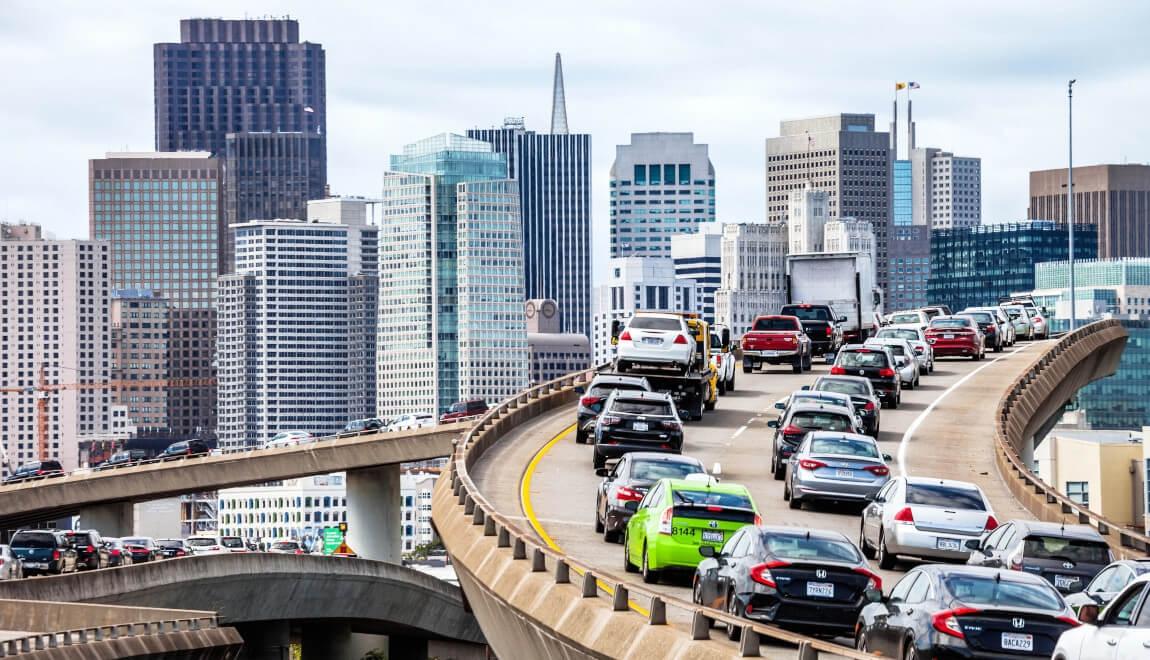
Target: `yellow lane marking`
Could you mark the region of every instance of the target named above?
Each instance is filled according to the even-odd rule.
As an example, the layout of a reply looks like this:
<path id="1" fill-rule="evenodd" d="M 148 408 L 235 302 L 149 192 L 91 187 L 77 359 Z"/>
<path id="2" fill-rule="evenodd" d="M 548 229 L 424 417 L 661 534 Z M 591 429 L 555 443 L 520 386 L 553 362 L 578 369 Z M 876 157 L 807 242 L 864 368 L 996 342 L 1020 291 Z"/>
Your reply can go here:
<path id="1" fill-rule="evenodd" d="M 571 434 L 576 428 L 576 424 L 572 424 L 548 441 L 533 457 L 526 467 L 521 481 L 520 498 L 524 514 L 532 528 L 548 547 L 557 552 L 564 551 L 547 532 L 535 514 L 531 499 L 530 490 L 532 479 L 535 471 L 538 466 L 555 445 Z M 632 610 L 645 617 L 650 615 L 649 610 L 629 600 L 629 605 Z M 596 580 L 598 587 L 610 595 L 614 595 L 614 588 L 601 580 Z M 572 566 L 573 571 L 579 575 L 583 575 L 584 571 Z"/>

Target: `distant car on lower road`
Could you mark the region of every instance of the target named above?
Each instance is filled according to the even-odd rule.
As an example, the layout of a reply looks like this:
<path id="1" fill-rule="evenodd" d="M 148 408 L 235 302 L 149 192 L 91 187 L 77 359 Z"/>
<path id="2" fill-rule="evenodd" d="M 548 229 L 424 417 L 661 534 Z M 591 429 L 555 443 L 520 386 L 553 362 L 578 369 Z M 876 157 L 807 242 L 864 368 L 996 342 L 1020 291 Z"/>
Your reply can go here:
<path id="1" fill-rule="evenodd" d="M 160 552 L 153 537 L 124 537 L 121 540 L 132 559 L 133 563 L 149 562 L 160 558 Z"/>
<path id="2" fill-rule="evenodd" d="M 192 554 L 191 549 L 183 539 L 170 538 L 168 539 L 156 539 L 155 543 L 158 549 L 159 558 L 166 559 L 171 559 L 188 556 Z"/>
<path id="3" fill-rule="evenodd" d="M 61 476 L 64 474 L 61 463 L 57 460 L 45 460 L 41 461 L 34 461 L 22 464 L 15 469 L 10 475 L 3 480 L 3 484 L 10 484 Z"/>
<path id="4" fill-rule="evenodd" d="M 453 403 L 448 410 L 440 416 L 440 422 L 448 422 L 482 415 L 488 411 L 489 407 L 485 400 L 481 399 L 470 400 Z"/>
<path id="5" fill-rule="evenodd" d="M 65 532 L 66 538 L 76 552 L 76 562 L 77 570 L 93 570 L 109 567 L 110 557 L 97 530 L 74 530 Z"/>
<path id="6" fill-rule="evenodd" d="M 131 565 L 133 563 L 131 556 L 121 539 L 116 538 L 102 537 L 103 546 L 108 550 L 109 559 L 108 566 L 113 568 L 115 567 Z"/>
<path id="7" fill-rule="evenodd" d="M 397 416 L 387 428 L 388 431 L 401 431 L 414 430 L 424 428 L 432 428 L 436 426 L 436 418 L 429 413 L 408 413 Z"/>
<path id="8" fill-rule="evenodd" d="M 287 539 L 282 539 L 272 542 L 268 548 L 267 552 L 277 554 L 290 554 L 299 555 L 306 554 L 302 546 L 298 541 Z"/>
<path id="9" fill-rule="evenodd" d="M 94 468 L 98 471 L 118 468 L 137 464 L 147 459 L 147 452 L 142 449 L 130 449 L 118 451 L 107 460 Z"/>
<path id="10" fill-rule="evenodd" d="M 26 529 L 17 531 L 8 542 L 12 552 L 22 561 L 24 575 L 69 573 L 76 570 L 76 552 L 63 533 L 57 530 L 32 530 Z"/>

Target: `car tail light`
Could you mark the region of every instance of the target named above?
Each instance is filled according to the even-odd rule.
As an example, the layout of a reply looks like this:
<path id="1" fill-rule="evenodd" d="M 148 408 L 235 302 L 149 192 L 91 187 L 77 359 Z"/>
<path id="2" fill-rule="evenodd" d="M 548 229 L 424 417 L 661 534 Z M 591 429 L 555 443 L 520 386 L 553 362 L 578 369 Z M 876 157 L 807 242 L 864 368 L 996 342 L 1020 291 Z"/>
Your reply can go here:
<path id="1" fill-rule="evenodd" d="M 842 367 L 837 365 L 832 367 L 830 370 L 830 375 L 842 375 L 846 374 L 846 370 Z"/>
<path id="2" fill-rule="evenodd" d="M 989 514 L 986 522 L 985 531 L 991 531 L 997 528 L 999 524 L 995 517 Z"/>
<path id="3" fill-rule="evenodd" d="M 763 524 L 762 518 L 760 514 L 756 513 L 754 517 L 754 525 L 759 526 Z"/>
<path id="4" fill-rule="evenodd" d="M 680 345 L 684 345 L 689 343 L 687 337 L 684 335 L 680 334 L 675 337 L 674 344 Z"/>
<path id="5" fill-rule="evenodd" d="M 800 435 L 805 434 L 805 430 L 803 428 L 793 425 L 789 425 L 782 430 L 784 436 Z"/>
<path id="6" fill-rule="evenodd" d="M 979 613 L 979 610 L 973 608 L 963 607 L 938 612 L 932 615 L 931 619 L 932 627 L 936 630 L 944 634 L 960 639 L 964 639 L 965 635 L 957 619 L 957 617 Z"/>
<path id="7" fill-rule="evenodd" d="M 867 401 L 867 402 L 864 407 L 864 410 L 871 411 L 875 410 L 876 408 L 875 403 L 872 401 Z"/>
<path id="8" fill-rule="evenodd" d="M 877 476 L 888 476 L 890 472 L 889 468 L 884 465 L 877 465 L 864 468 L 865 470 L 874 474 Z"/>
<path id="9" fill-rule="evenodd" d="M 625 330 L 620 336 L 619 339 L 622 341 L 630 341 L 632 338 L 629 332 L 629 330 Z"/>
<path id="10" fill-rule="evenodd" d="M 52 554 L 52 559 L 53 561 L 57 561 L 61 559 L 61 552 L 58 550 L 54 550 Z"/>
<path id="11" fill-rule="evenodd" d="M 788 343 L 795 343 L 796 339 L 792 336 L 786 336 L 784 340 Z"/>
<path id="12" fill-rule="evenodd" d="M 991 325 L 987 326 L 986 330 L 988 334 L 992 334 L 996 332 L 996 330 L 995 326 Z"/>
<path id="13" fill-rule="evenodd" d="M 86 552 L 90 553 L 95 552 L 95 548 L 92 546 L 90 545 L 86 547 Z"/>
<path id="14" fill-rule="evenodd" d="M 301 555 L 304 554 L 302 549 L 297 549 L 293 552 L 297 555 Z"/>
<path id="15" fill-rule="evenodd" d="M 670 430 L 674 430 L 676 431 L 681 429 L 680 423 L 675 421 L 664 421 L 660 423 L 663 429 Z"/>
<path id="16" fill-rule="evenodd" d="M 1072 617 L 1064 616 L 1057 616 L 1056 619 L 1073 627 L 1080 626 L 1082 622 Z"/>
<path id="17" fill-rule="evenodd" d="M 580 404 L 587 407 L 594 405 L 598 403 L 603 400 L 602 397 L 590 395 L 580 398 Z"/>
<path id="18" fill-rule="evenodd" d="M 825 463 L 816 460 L 810 459 L 800 459 L 799 464 L 800 468 L 812 471 L 819 468 L 826 467 Z"/>
<path id="19" fill-rule="evenodd" d="M 827 336 L 829 337 L 833 335 L 833 328 L 829 326 L 825 328 L 825 331 Z"/>
<path id="20" fill-rule="evenodd" d="M 659 534 L 672 535 L 672 530 L 673 508 L 668 508 L 664 510 L 660 520 L 658 531 Z"/>
<path id="21" fill-rule="evenodd" d="M 773 561 L 753 566 L 750 570 L 750 576 L 752 580 L 760 584 L 777 589 L 777 585 L 771 572 L 771 569 L 783 567 L 790 564 L 784 561 Z"/>
<path id="22" fill-rule="evenodd" d="M 879 377 L 890 378 L 894 377 L 895 373 L 892 369 L 884 368 L 879 371 Z"/>
<path id="23" fill-rule="evenodd" d="M 882 591 L 883 585 L 881 577 L 867 569 L 862 567 L 857 567 L 852 570 L 867 577 L 868 577 L 867 589 L 872 589 Z"/>
<path id="24" fill-rule="evenodd" d="M 179 549 L 175 552 L 175 556 L 184 556 L 187 554 L 184 550 L 180 549 Z"/>
<path id="25" fill-rule="evenodd" d="M 920 346 L 916 346 L 914 350 L 915 350 L 916 353 L 924 353 L 925 349 L 924 347 Z"/>
<path id="26" fill-rule="evenodd" d="M 217 551 L 221 550 L 221 547 L 219 546 L 212 546 L 208 548 L 208 550 L 213 551 Z"/>
<path id="27" fill-rule="evenodd" d="M 121 550 L 117 549 L 112 549 L 110 552 L 110 556 L 117 557 L 121 556 Z"/>
<path id="28" fill-rule="evenodd" d="M 722 354 L 717 354 L 715 355 L 716 365 L 721 366 L 722 362 Z"/>
<path id="29" fill-rule="evenodd" d="M 604 426 L 612 426 L 620 423 L 621 421 L 620 417 L 610 416 L 605 416 L 600 418 L 600 423 Z"/>
<path id="30" fill-rule="evenodd" d="M 908 523 L 914 523 L 914 519 L 912 509 L 908 507 L 905 507 L 900 510 L 894 515 L 893 520 L 897 522 Z"/>
<path id="31" fill-rule="evenodd" d="M 643 494 L 627 486 L 620 486 L 616 489 L 615 496 L 618 501 L 639 501 L 643 499 Z"/>

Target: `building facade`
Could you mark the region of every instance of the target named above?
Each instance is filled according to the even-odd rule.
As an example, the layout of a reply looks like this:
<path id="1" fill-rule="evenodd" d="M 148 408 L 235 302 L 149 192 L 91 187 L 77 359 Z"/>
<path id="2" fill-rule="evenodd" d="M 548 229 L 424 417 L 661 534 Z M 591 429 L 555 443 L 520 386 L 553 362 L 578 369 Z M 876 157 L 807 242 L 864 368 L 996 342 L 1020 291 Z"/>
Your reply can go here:
<path id="1" fill-rule="evenodd" d="M 589 337 L 581 334 L 562 332 L 562 315 L 556 301 L 548 299 L 527 300 L 525 307 L 530 384 L 535 385 L 551 381 L 571 373 L 589 369 L 592 357 Z"/>
<path id="2" fill-rule="evenodd" d="M 913 193 L 913 224 L 927 226 L 933 229 L 947 229 L 973 227 L 981 225 L 981 160 L 977 158 L 957 156 L 937 148 L 915 148 L 910 151 Z"/>
<path id="3" fill-rule="evenodd" d="M 1150 257 L 1150 165 L 1109 165 L 1074 167 L 1075 223 L 1098 225 L 1099 238 L 1099 258 L 1108 259 L 1127 257 Z M 1067 222 L 1067 169 L 1031 171 L 1029 190 L 1029 217 L 1060 222 Z"/>
<path id="4" fill-rule="evenodd" d="M 715 292 L 719 288 L 721 277 L 722 247 L 722 234 L 714 230 L 720 228 L 714 224 L 697 233 L 676 235 L 672 238 L 671 253 L 677 278 L 692 280 L 696 283 L 700 299 L 700 307 L 699 311 L 708 323 L 715 323 Z"/>
<path id="5" fill-rule="evenodd" d="M 852 218 L 842 218 L 828 221 L 823 228 L 824 235 L 823 242 L 824 252 L 864 252 L 870 254 L 873 263 L 875 251 L 873 226 L 869 222 Z"/>
<path id="6" fill-rule="evenodd" d="M 113 391 L 113 406 L 123 406 L 126 412 L 125 424 L 137 431 L 161 432 L 170 428 L 168 420 L 168 398 L 166 382 L 169 377 L 169 357 L 168 339 L 170 331 L 170 303 L 159 292 L 150 290 L 112 290 L 110 314 L 111 330 L 111 380 L 127 383 L 133 381 L 151 381 L 137 386 L 119 388 Z"/>
<path id="7" fill-rule="evenodd" d="M 617 146 L 615 159 L 610 174 L 610 257 L 614 258 L 636 256 L 671 256 L 671 239 L 675 234 L 695 232 L 703 225 L 715 222 L 715 174 L 707 145 L 695 143 L 693 133 L 632 133 L 630 144 Z"/>
<path id="8" fill-rule="evenodd" d="M 716 294 L 716 313 L 718 322 L 729 326 L 733 337 L 740 337 L 747 331 L 757 315 L 777 313 L 786 300 L 786 261 L 788 242 L 787 226 L 780 224 L 744 223 L 723 225 L 721 284 Z"/>
<path id="9" fill-rule="evenodd" d="M 156 291 L 168 301 L 170 326 L 168 330 L 168 377 L 182 383 L 167 390 L 167 424 L 174 437 L 213 437 L 216 423 L 215 350 L 216 318 L 216 281 L 220 271 L 220 241 L 228 232 L 221 224 L 222 163 L 207 152 L 147 153 L 108 153 L 105 158 L 89 160 L 89 235 L 109 243 L 112 288 Z"/>
<path id="10" fill-rule="evenodd" d="M 1038 467 L 1036 472 L 1045 482 L 1054 486 L 1078 504 L 1123 526 L 1143 526 L 1143 508 L 1140 499 L 1145 490 L 1142 482 L 1145 476 L 1143 437 L 1140 426 L 1137 431 L 1119 430 L 1068 430 L 1055 428 L 1036 448 L 1034 454 Z"/>
<path id="11" fill-rule="evenodd" d="M 1036 264 L 1040 262 L 1064 260 L 1068 257 L 1067 226 L 1043 221 L 1029 221 L 1017 223 L 990 224 L 971 228 L 931 231 L 931 263 L 927 297 L 932 303 L 947 304 L 955 311 L 972 306 L 997 304 L 999 297 L 1018 291 L 1028 290 L 1033 286 Z M 1097 257 L 1097 227 L 1093 225 L 1077 225 L 1075 231 L 1075 259 L 1092 259 Z"/>
<path id="12" fill-rule="evenodd" d="M 787 220 L 789 244 L 788 253 L 795 254 L 824 252 L 825 225 L 830 218 L 828 209 L 829 193 L 824 190 L 814 190 L 809 184 L 800 189 L 792 191 L 789 199 Z"/>
<path id="13" fill-rule="evenodd" d="M 673 260 L 669 258 L 639 257 L 614 258 L 609 261 L 610 276 L 606 283 L 595 288 L 593 299 L 594 309 L 594 331 L 592 339 L 593 364 L 603 364 L 614 359 L 614 348 L 611 342 L 611 328 L 613 320 L 626 321 L 638 310 L 669 310 L 699 312 L 701 307 L 698 287 L 693 280 L 676 278 Z"/>
<path id="14" fill-rule="evenodd" d="M 287 480 L 280 482 L 220 490 L 218 494 L 218 531 L 220 535 L 239 536 L 247 540 L 270 542 L 281 539 L 296 540 L 313 551 L 322 549 L 323 528 L 334 527 L 347 520 L 347 504 L 345 474 L 338 473 Z"/>
<path id="15" fill-rule="evenodd" d="M 26 462 L 42 458 L 38 438 L 37 387 L 42 384 L 106 384 L 111 377 L 110 312 L 111 289 L 110 248 L 105 241 L 45 240 L 38 225 L 0 224 L 0 307 L 6 311 L 0 322 L 0 379 L 7 388 L 25 388 L 24 392 L 5 393 L 0 399 L 0 439 L 4 475 Z M 95 388 L 68 388 L 47 394 L 46 457 L 60 460 L 65 470 L 77 468 L 79 461 L 80 438 L 106 433 L 110 426 L 109 414 L 113 395 L 111 389 Z"/>
<path id="16" fill-rule="evenodd" d="M 931 270 L 931 231 L 928 225 L 897 225 L 892 228 L 888 245 L 888 283 L 886 291 L 886 312 L 914 309 L 931 304 L 928 295 L 928 287 Z"/>

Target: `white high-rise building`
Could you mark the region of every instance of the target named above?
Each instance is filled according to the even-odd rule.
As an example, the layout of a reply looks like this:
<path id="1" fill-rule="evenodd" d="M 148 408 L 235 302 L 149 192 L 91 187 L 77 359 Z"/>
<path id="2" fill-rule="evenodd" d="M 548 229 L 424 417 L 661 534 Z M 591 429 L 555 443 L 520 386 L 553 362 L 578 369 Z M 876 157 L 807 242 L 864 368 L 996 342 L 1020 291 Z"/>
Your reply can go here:
<path id="1" fill-rule="evenodd" d="M 718 321 L 729 326 L 734 337 L 744 334 L 756 316 L 764 314 L 775 314 L 785 302 L 786 296 L 785 268 L 788 240 L 786 227 L 780 224 L 743 223 L 724 225 L 722 248 L 722 267 L 721 284 L 716 294 L 716 310 Z"/>
<path id="2" fill-rule="evenodd" d="M 980 226 L 981 222 L 981 160 L 977 158 L 956 156 L 952 153 L 935 148 L 916 148 L 910 151 L 913 191 L 912 196 L 914 224 L 928 226 L 932 229 L 948 229 Z"/>
<path id="3" fill-rule="evenodd" d="M 110 252 L 106 241 L 62 240 L 44 239 L 39 225 L 0 224 L 0 306 L 4 311 L 0 323 L 0 380 L 6 388 L 27 388 L 26 392 L 0 393 L 0 448 L 5 476 L 22 463 L 39 459 L 36 388 L 43 378 L 50 384 L 97 384 L 109 381 L 111 369 L 110 297 L 111 293 Z M 73 388 L 47 393 L 47 457 L 60 460 L 65 470 L 77 468 L 79 459 L 78 438 L 105 434 L 110 431 L 111 389 Z"/>
<path id="4" fill-rule="evenodd" d="M 609 266 L 611 276 L 606 283 L 595 288 L 593 296 L 593 336 L 592 340 L 593 364 L 602 364 L 614 358 L 614 348 L 611 343 L 611 325 L 614 320 L 626 321 L 638 310 L 657 310 L 698 311 L 700 297 L 699 289 L 694 280 L 676 278 L 674 262 L 669 258 L 636 257 L 610 259 Z"/>
<path id="5" fill-rule="evenodd" d="M 875 256 L 875 247 L 873 227 L 869 221 L 860 220 L 852 218 L 842 218 L 829 221 L 825 224 L 823 246 L 825 252 L 865 252 L 870 254 L 873 264 Z"/>
<path id="6" fill-rule="evenodd" d="M 800 189 L 791 192 L 788 208 L 788 230 L 789 252 L 793 254 L 820 252 L 824 251 L 824 227 L 829 218 L 829 193 L 824 190 L 815 190 L 809 184 Z"/>
<path id="7" fill-rule="evenodd" d="M 722 242 L 721 225 L 705 225 L 696 233 L 675 235 L 671 242 L 671 255 L 674 262 L 676 278 L 695 280 L 699 288 L 700 297 L 697 310 L 708 323 L 715 323 L 715 310 L 714 295 L 719 286 L 721 273 L 721 246 Z"/>

